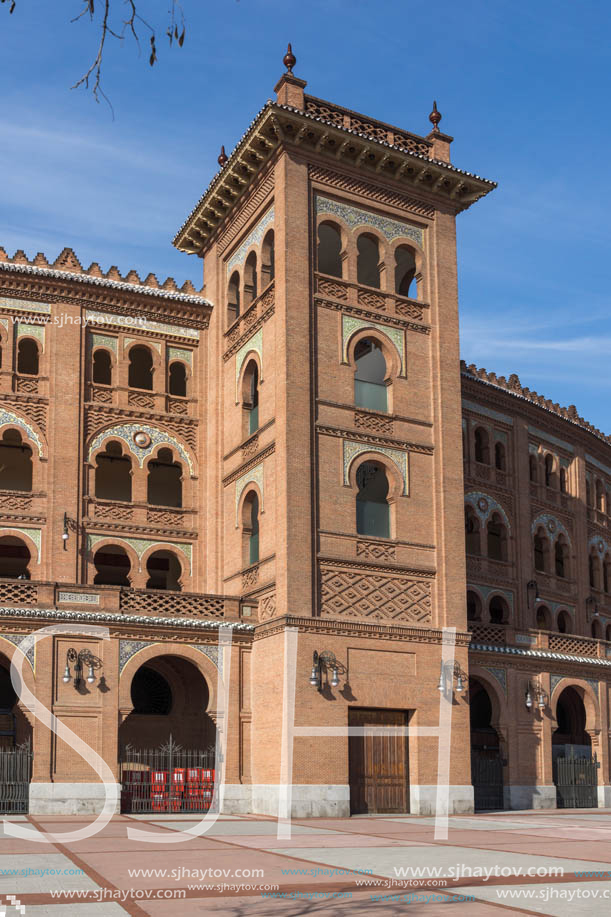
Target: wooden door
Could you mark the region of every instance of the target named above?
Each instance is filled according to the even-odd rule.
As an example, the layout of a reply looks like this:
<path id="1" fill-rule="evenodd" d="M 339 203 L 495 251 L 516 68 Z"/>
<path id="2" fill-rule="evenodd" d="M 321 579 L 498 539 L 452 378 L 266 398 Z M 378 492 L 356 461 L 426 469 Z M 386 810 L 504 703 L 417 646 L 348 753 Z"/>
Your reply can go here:
<path id="1" fill-rule="evenodd" d="M 349 764 L 351 813 L 404 813 L 409 811 L 408 735 L 369 735 L 349 736 Z M 407 726 L 408 716 L 407 711 L 349 708 L 349 725 L 362 727 L 373 726 Z"/>

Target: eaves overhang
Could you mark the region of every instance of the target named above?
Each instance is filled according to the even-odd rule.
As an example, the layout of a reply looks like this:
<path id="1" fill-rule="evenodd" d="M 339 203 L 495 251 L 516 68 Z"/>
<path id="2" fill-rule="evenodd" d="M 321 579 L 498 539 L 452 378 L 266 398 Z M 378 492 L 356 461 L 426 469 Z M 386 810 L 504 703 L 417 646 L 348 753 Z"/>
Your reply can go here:
<path id="1" fill-rule="evenodd" d="M 221 169 L 216 175 L 174 238 L 173 245 L 183 252 L 199 254 L 213 237 L 217 229 L 236 206 L 275 152 L 281 147 L 313 152 L 337 164 L 341 163 L 383 178 L 389 178 L 413 189 L 418 188 L 449 204 L 457 212 L 464 210 L 496 187 L 496 183 L 419 152 L 405 150 L 402 146 L 369 136 L 357 130 L 341 126 L 315 114 L 269 100 L 255 118 Z"/>

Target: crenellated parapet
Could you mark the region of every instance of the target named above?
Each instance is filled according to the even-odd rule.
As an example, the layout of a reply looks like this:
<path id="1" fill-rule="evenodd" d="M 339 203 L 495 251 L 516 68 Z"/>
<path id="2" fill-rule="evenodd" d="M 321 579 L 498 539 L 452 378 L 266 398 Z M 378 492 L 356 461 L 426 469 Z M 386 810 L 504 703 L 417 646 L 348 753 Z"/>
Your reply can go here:
<path id="1" fill-rule="evenodd" d="M 605 442 L 611 444 L 611 436 L 604 433 L 580 416 L 575 405 L 562 406 L 552 401 L 522 385 L 517 374 L 511 374 L 508 379 L 504 376 L 498 376 L 493 372 L 489 372 L 484 368 L 479 368 L 474 364 L 467 364 L 461 360 L 461 372 L 463 376 L 474 378 L 486 384 L 494 386 L 531 402 L 586 430 Z"/>

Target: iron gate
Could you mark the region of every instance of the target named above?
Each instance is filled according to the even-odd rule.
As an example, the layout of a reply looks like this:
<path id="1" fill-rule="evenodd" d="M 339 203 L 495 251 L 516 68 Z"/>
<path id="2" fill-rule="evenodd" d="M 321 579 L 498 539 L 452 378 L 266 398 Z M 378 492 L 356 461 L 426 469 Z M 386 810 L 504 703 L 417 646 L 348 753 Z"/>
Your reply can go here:
<path id="1" fill-rule="evenodd" d="M 596 754 L 588 756 L 575 757 L 572 752 L 566 757 L 558 756 L 554 762 L 554 780 L 557 792 L 557 808 L 593 808 L 598 807 L 598 780 L 597 771 L 600 765 L 596 758 Z"/>
<path id="2" fill-rule="evenodd" d="M 215 748 L 186 750 L 170 738 L 169 742 L 157 748 L 138 749 L 130 745 L 126 746 L 120 755 L 121 811 L 127 813 L 170 813 L 207 812 L 212 805 L 215 781 Z"/>
<path id="3" fill-rule="evenodd" d="M 31 744 L 29 740 L 21 745 L 5 746 L 0 747 L 0 814 L 27 814 L 29 807 L 29 789 L 31 780 L 32 762 Z M 7 732 L 2 731 L 0 735 L 6 736 Z"/>
<path id="4" fill-rule="evenodd" d="M 496 754 L 487 755 L 474 753 L 471 760 L 472 768 L 472 781 L 474 789 L 474 805 L 475 811 L 490 810 L 502 810 L 504 807 L 503 760 L 500 755 Z"/>

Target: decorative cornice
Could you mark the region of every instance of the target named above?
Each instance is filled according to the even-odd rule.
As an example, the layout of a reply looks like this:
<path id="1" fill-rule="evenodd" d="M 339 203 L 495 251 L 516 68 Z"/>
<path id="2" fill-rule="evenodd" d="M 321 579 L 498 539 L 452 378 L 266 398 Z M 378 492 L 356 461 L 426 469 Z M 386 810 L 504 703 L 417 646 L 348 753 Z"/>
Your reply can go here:
<path id="1" fill-rule="evenodd" d="M 360 559 L 357 561 L 321 554 L 317 555 L 320 565 L 329 568 L 334 568 L 352 570 L 366 570 L 372 573 L 400 573 L 414 576 L 426 579 L 434 579 L 437 571 L 433 568 L 416 568 L 399 564 L 382 564 Z"/>
<path id="2" fill-rule="evenodd" d="M 251 632 L 255 629 L 253 625 L 235 622 L 167 617 L 158 617 L 142 615 L 132 615 L 107 612 L 96 612 L 60 611 L 56 609 L 10 608 L 0 607 L 0 617 L 8 617 L 40 619 L 48 619 L 71 622 L 96 623 L 111 622 L 119 624 L 132 624 L 182 628 L 200 630 L 217 630 L 221 628 L 227 628 L 245 632 Z"/>
<path id="3" fill-rule="evenodd" d="M 374 623 L 359 621 L 335 620 L 331 618 L 311 618 L 286 615 L 254 626 L 254 640 L 261 639 L 283 632 L 288 627 L 297 628 L 300 632 L 319 633 L 338 636 L 349 636 L 376 637 L 384 639 L 440 645 L 448 642 L 448 637 L 439 629 L 409 625 Z M 456 647 L 467 647 L 471 639 L 471 634 L 458 631 L 455 636 Z"/>
<path id="4" fill-rule="evenodd" d="M 529 658 L 534 660 L 539 659 L 586 664 L 596 666 L 611 667 L 611 659 L 607 659 L 596 657 L 586 657 L 543 650 L 529 650 L 512 647 L 491 645 L 475 643 L 471 643 L 469 650 L 475 652 L 485 652 L 498 653 Z"/>
<path id="5" fill-rule="evenodd" d="M 277 151 L 287 147 L 329 158 L 337 167 L 339 157 L 348 165 L 363 171 L 373 177 L 379 176 L 425 192 L 449 204 L 457 212 L 465 209 L 495 187 L 495 183 L 459 169 L 446 162 L 432 159 L 405 143 L 388 142 L 389 133 L 384 140 L 377 131 L 371 134 L 326 119 L 310 111 L 303 111 L 288 105 L 267 101 L 240 140 L 227 161 L 216 175 L 174 238 L 173 243 L 178 249 L 191 253 L 201 253 L 218 228 L 235 209 L 255 179 Z M 427 141 L 420 137 L 420 143 L 426 145 Z"/>
<path id="6" fill-rule="evenodd" d="M 332 427 L 317 423 L 316 430 L 319 434 L 332 436 L 337 438 L 354 440 L 366 444 L 371 444 L 392 447 L 411 452 L 415 452 L 428 455 L 432 455 L 435 447 L 371 434 L 362 433 L 353 429 L 347 429 Z M 354 406 L 351 406 L 351 410 L 354 411 Z"/>
<path id="7" fill-rule="evenodd" d="M 52 266 L 48 264 L 46 257 L 39 253 L 31 263 L 22 251 L 16 252 L 12 259 L 7 258 L 5 250 L 0 247 L 0 271 L 32 275 L 51 280 L 66 280 L 146 295 L 162 299 L 208 306 L 213 306 L 208 300 L 196 292 L 189 280 L 180 291 L 173 278 L 170 277 L 161 285 L 152 273 L 143 282 L 134 270 L 130 271 L 126 277 L 122 277 L 115 266 L 110 269 L 107 274 L 103 275 L 98 265 L 94 263 L 85 271 L 71 249 L 64 249 Z"/>
<path id="8" fill-rule="evenodd" d="M 245 474 L 275 452 L 275 442 L 271 442 L 267 447 L 257 454 L 247 462 L 241 464 L 233 471 L 228 475 L 222 479 L 224 488 Z"/>

